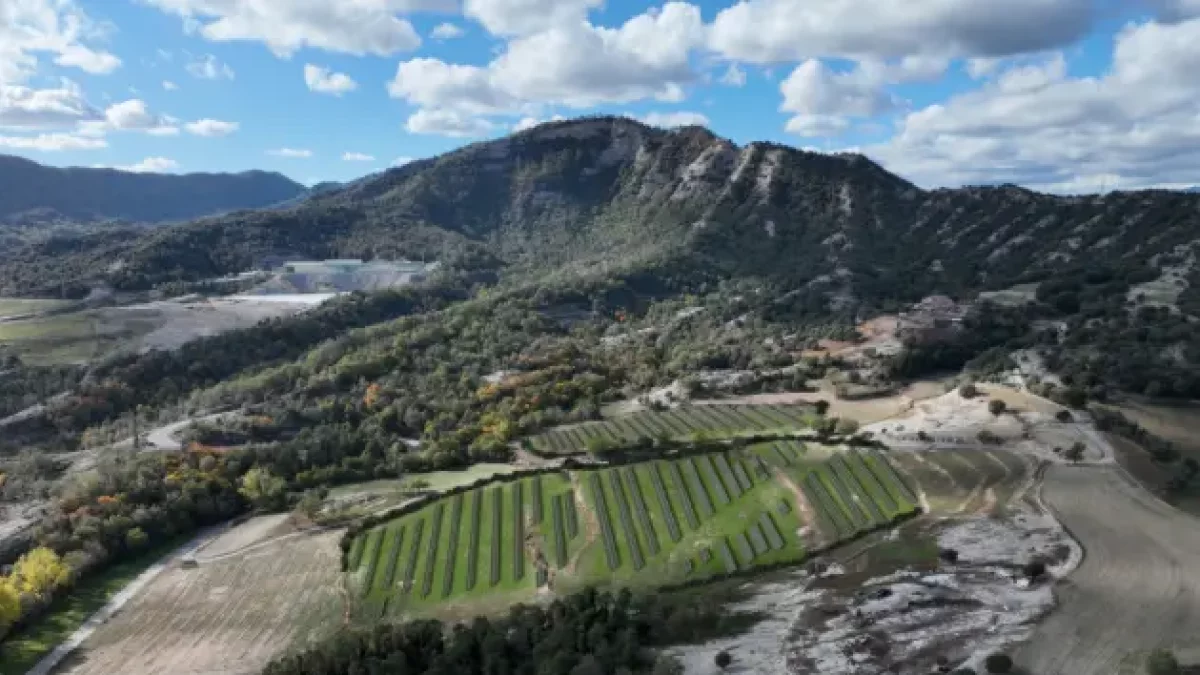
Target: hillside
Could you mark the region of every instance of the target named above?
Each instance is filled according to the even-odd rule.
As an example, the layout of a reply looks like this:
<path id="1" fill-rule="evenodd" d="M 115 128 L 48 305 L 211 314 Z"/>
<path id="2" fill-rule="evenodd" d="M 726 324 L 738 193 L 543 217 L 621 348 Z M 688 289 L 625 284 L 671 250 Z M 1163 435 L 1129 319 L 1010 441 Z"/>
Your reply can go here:
<path id="1" fill-rule="evenodd" d="M 47 167 L 25 159 L 11 156 L 0 156 L 0 184 L 5 188 L 0 194 L 0 220 L 19 223 L 62 219 L 78 221 L 121 220 L 140 222 L 179 221 L 241 209 L 265 207 L 305 193 L 304 187 L 279 174 L 257 171 L 229 174 L 198 173 L 178 175 L 134 173 L 110 169 Z"/>
<path id="2" fill-rule="evenodd" d="M 665 132 L 622 118 L 597 118 L 546 124 L 503 139 L 475 144 L 436 158 L 418 161 L 278 211 L 231 214 L 154 232 L 139 239 L 101 238 L 65 256 L 44 246 L 15 253 L 13 262 L 0 268 L 0 287 L 23 293 L 37 293 L 48 265 L 62 269 L 52 276 L 138 288 L 173 279 L 195 279 L 242 270 L 265 254 L 284 252 L 317 256 L 443 256 L 463 252 L 469 264 L 533 271 L 555 268 L 644 271 L 690 283 L 717 277 L 752 277 L 845 300 L 910 300 L 932 292 L 958 293 L 999 287 L 1085 263 L 1137 266 L 1163 255 L 1181 257 L 1200 235 L 1200 195 L 1165 190 L 1078 197 L 1044 195 L 1011 186 L 923 191 L 859 155 L 824 155 L 764 142 L 739 147 L 696 126 Z"/>

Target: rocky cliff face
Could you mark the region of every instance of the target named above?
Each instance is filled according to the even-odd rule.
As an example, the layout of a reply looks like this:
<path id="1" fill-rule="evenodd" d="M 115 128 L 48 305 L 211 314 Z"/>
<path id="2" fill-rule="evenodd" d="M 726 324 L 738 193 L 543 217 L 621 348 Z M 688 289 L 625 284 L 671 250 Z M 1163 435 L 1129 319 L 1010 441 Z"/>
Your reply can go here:
<path id="1" fill-rule="evenodd" d="M 924 191 L 857 154 L 826 155 L 763 142 L 738 146 L 699 127 L 659 130 L 628 119 L 605 117 L 552 123 L 397 168 L 278 212 L 212 219 L 162 232 L 138 242 L 106 243 L 154 280 L 154 266 L 175 265 L 184 276 L 229 272 L 257 256 L 286 247 L 289 253 L 319 255 L 436 255 L 448 246 L 474 248 L 504 264 L 543 268 L 588 266 L 658 269 L 680 274 L 759 277 L 791 288 L 818 287 L 843 296 L 888 297 L 901 288 L 907 301 L 933 293 L 996 288 L 1028 276 L 1080 265 L 1165 265 L 1187 258 L 1200 240 L 1200 195 L 1162 190 L 1075 198 L 1044 195 L 1011 186 Z"/>

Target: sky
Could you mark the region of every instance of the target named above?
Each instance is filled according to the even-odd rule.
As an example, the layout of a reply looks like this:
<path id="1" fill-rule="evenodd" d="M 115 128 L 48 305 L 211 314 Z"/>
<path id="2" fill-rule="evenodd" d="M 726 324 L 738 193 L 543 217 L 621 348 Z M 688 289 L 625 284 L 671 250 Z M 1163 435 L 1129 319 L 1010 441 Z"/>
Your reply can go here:
<path id="1" fill-rule="evenodd" d="M 923 187 L 1013 183 L 1055 193 L 1200 185 L 1200 0 L 699 0 L 658 4 L 628 0 L 0 0 L 0 151 L 58 166 L 101 166 L 160 172 L 274 170 L 303 183 L 350 179 L 558 118 L 600 114 L 624 114 L 663 128 L 698 123 L 740 144 L 763 140 L 823 151 L 857 151 Z"/>

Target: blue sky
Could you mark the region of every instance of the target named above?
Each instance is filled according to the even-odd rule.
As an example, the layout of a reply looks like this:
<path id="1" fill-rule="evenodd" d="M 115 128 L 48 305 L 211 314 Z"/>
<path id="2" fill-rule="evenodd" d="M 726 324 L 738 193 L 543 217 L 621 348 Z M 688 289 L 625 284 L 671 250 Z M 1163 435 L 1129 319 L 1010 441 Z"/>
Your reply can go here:
<path id="1" fill-rule="evenodd" d="M 1194 75 L 1200 60 L 1200 0 L 741 0 L 703 0 L 652 5 L 624 0 L 166 0 L 4 0 L 16 9 L 0 17 L 0 150 L 55 165 L 105 166 L 175 172 L 269 169 L 303 182 L 345 180 L 553 118 L 602 113 L 628 114 L 661 126 L 698 122 L 739 143 L 767 140 L 826 151 L 859 150 L 923 186 L 1013 182 L 1059 192 L 1200 184 L 1200 85 Z"/>

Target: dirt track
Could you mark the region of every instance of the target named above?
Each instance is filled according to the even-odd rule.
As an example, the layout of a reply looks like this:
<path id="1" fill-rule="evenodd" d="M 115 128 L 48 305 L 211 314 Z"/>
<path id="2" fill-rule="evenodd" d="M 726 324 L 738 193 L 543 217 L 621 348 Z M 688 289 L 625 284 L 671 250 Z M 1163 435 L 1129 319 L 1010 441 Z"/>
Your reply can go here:
<path id="1" fill-rule="evenodd" d="M 1046 474 L 1043 498 L 1086 551 L 1081 565 L 1058 588 L 1060 607 L 1040 626 L 1029 643 L 1018 652 L 1017 661 L 1034 673 L 1052 673 L 1064 675 L 1111 675 L 1119 672 L 1131 654 L 1162 646 L 1184 649 L 1200 644 L 1200 521 L 1164 504 L 1124 477 L 1116 468 L 1051 466 Z"/>

